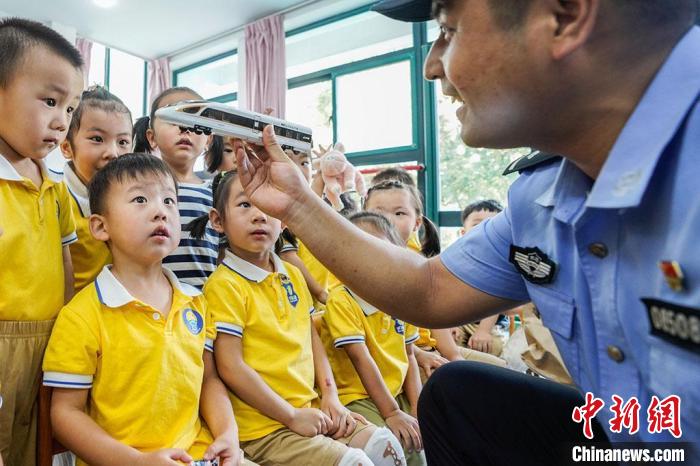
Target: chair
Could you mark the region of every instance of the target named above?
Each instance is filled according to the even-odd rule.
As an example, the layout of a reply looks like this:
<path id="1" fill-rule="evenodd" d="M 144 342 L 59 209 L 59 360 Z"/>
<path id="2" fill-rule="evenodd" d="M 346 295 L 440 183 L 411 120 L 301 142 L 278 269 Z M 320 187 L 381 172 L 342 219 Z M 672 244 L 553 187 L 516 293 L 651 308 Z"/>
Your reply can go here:
<path id="1" fill-rule="evenodd" d="M 66 448 L 53 438 L 50 419 L 50 410 L 52 391 L 52 387 L 47 387 L 42 385 L 39 390 L 38 411 L 37 457 L 37 466 L 52 466 L 53 456 L 67 451 Z"/>

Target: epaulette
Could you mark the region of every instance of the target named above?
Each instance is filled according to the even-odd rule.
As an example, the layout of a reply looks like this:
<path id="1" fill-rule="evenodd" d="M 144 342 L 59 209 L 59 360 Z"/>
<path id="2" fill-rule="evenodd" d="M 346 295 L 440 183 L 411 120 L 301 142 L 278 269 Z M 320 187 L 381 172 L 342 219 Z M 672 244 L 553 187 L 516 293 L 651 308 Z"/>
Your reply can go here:
<path id="1" fill-rule="evenodd" d="M 529 154 L 521 157 L 510 163 L 502 175 L 506 175 L 517 172 L 521 172 L 526 169 L 534 167 L 534 166 L 550 162 L 561 158 L 562 156 L 535 151 L 534 151 Z"/>

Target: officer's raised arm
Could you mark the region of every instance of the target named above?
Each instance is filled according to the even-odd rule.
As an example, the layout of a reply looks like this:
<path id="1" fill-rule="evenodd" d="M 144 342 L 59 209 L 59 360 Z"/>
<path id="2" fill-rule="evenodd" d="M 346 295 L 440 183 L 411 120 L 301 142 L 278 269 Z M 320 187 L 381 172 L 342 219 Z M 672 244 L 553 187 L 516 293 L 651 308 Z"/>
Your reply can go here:
<path id="1" fill-rule="evenodd" d="M 451 273 L 437 257 L 429 260 L 404 248 L 397 247 L 377 239 L 355 227 L 325 204 L 310 188 L 296 167 L 276 142 L 272 128 L 268 126 L 264 133 L 265 150 L 257 150 L 254 155 L 241 146 L 237 147 L 236 156 L 241 181 L 250 199 L 258 208 L 279 219 L 291 229 L 323 264 L 345 284 L 373 304 L 397 317 L 416 324 L 435 328 L 479 319 L 513 306 L 513 302 L 486 294 L 468 285 Z M 382 264 L 377 267 L 368 264 Z"/>

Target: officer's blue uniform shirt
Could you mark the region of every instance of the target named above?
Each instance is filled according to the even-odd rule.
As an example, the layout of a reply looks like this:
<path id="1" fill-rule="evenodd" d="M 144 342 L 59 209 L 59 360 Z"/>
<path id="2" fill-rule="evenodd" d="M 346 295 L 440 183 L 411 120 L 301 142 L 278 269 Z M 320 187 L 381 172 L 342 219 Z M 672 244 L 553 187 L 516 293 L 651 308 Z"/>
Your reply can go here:
<path id="1" fill-rule="evenodd" d="M 590 391 L 607 403 L 596 416 L 612 440 L 674 440 L 668 432 L 652 435 L 647 432 L 647 409 L 652 394 L 662 398 L 673 394 L 681 397 L 682 441 L 700 442 L 700 105 L 700 28 L 694 26 L 680 41 L 653 80 L 619 136 L 595 183 L 566 159 L 541 165 L 524 172 L 509 190 L 509 206 L 504 212 L 485 222 L 447 249 L 440 258 L 446 267 L 462 281 L 489 294 L 517 301 L 533 301 L 553 334 L 570 374 L 583 392 Z M 610 433 L 608 424 L 613 393 L 627 400 L 634 395 L 640 401 L 640 430 L 635 438 Z M 677 261 L 684 276 L 682 290 L 674 292 L 658 265 L 659 261 Z M 649 309 L 654 304 L 656 315 L 666 316 L 653 326 Z M 531 269 L 517 265 L 530 258 Z"/>

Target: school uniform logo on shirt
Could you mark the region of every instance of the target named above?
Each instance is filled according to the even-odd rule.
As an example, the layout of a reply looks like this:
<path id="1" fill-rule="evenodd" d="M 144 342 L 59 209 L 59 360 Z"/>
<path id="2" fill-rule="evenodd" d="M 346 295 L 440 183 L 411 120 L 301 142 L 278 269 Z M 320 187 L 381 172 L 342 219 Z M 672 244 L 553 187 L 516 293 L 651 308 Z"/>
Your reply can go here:
<path id="1" fill-rule="evenodd" d="M 288 277 L 281 277 L 281 283 L 287 295 L 287 298 L 290 304 L 294 307 L 299 303 L 299 297 L 295 291 L 291 282 Z"/>
<path id="2" fill-rule="evenodd" d="M 515 266 L 517 270 L 524 278 L 532 283 L 539 284 L 546 284 L 552 282 L 556 269 L 556 264 L 544 253 L 537 247 L 520 247 L 511 244 L 510 249 L 509 261 Z"/>
<path id="3" fill-rule="evenodd" d="M 203 324 L 204 324 L 202 315 L 196 311 L 189 308 L 184 310 L 183 314 L 183 320 L 188 330 L 194 335 L 200 334 L 203 329 Z"/>
<path id="4" fill-rule="evenodd" d="M 405 326 L 402 320 L 394 319 L 394 324 L 396 333 L 401 335 L 405 334 Z"/>

